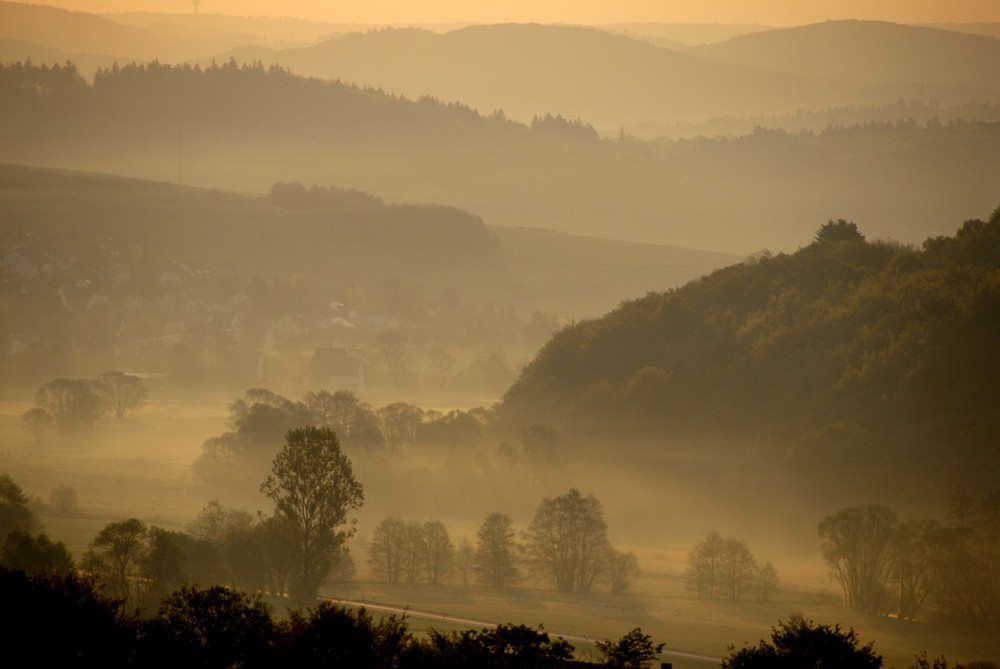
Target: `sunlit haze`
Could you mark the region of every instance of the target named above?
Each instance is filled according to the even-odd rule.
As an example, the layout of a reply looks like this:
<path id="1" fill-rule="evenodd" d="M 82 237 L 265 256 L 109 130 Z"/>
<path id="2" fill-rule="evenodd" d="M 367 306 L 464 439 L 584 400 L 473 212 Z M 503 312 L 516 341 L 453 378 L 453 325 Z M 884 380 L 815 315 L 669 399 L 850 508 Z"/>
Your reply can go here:
<path id="1" fill-rule="evenodd" d="M 260 16 L 283 16 L 314 20 L 382 24 L 452 22 L 534 22 L 584 24 L 631 22 L 753 23 L 780 26 L 844 19 L 878 20 L 905 23 L 951 22 L 1000 22 L 1000 4 L 994 0 L 966 0 L 951 2 L 936 0 L 829 0 L 798 2 L 779 0 L 759 0 L 739 2 L 728 0 L 675 0 L 670 2 L 643 0 L 626 0 L 618 2 L 563 0 L 544 2 L 521 0 L 511 2 L 451 0 L 428 0 L 421 2 L 395 0 L 343 3 L 320 0 L 204 0 L 199 7 L 201 13 Z M 193 9 L 193 3 L 181 0 L 55 0 L 46 4 L 73 10 L 110 13 L 139 11 L 189 14 Z"/>
<path id="2" fill-rule="evenodd" d="M 0 588 L 4 668 L 53 666 L 152 669 L 193 666 L 567 669 L 821 666 L 842 669 L 1000 669 L 1000 0 L 61 0 L 0 3 Z"/>

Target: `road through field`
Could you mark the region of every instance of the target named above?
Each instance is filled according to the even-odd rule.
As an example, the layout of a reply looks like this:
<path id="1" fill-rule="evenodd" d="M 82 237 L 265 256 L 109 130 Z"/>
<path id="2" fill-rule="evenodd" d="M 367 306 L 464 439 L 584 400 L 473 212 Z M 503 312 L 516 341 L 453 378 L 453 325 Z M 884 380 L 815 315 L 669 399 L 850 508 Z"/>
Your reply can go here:
<path id="1" fill-rule="evenodd" d="M 441 621 L 474 627 L 493 628 L 497 627 L 497 623 L 453 616 L 436 612 L 420 611 L 409 608 L 364 601 L 325 597 L 321 599 L 340 605 L 363 608 L 367 610 L 401 614 L 416 618 Z M 664 649 L 661 655 L 668 658 L 672 657 L 705 662 L 717 666 L 722 662 L 722 658 L 678 649 Z M 565 640 L 592 644 L 604 640 L 553 632 L 549 632 L 550 637 L 566 639 Z"/>

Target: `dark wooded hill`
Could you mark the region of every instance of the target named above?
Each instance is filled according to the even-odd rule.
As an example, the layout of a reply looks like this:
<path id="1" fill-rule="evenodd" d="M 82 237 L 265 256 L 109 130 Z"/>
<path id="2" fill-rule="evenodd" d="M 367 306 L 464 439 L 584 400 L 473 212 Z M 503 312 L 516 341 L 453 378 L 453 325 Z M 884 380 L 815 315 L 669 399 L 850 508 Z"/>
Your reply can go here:
<path id="1" fill-rule="evenodd" d="M 980 482 L 997 475 L 1000 464 L 995 435 L 1000 426 L 1000 359 L 995 346 L 1000 334 L 1000 213 L 998 208 L 988 221 L 968 220 L 954 236 L 930 238 L 918 249 L 887 242 L 865 241 L 854 225 L 841 222 L 824 225 L 814 242 L 790 254 L 780 254 L 725 268 L 677 289 L 630 301 L 605 316 L 566 327 L 547 343 L 504 397 L 501 411 L 513 421 L 555 424 L 581 433 L 694 440 L 735 439 L 770 456 L 821 471 L 894 471 L 897 466 L 942 476 L 958 472 Z"/>

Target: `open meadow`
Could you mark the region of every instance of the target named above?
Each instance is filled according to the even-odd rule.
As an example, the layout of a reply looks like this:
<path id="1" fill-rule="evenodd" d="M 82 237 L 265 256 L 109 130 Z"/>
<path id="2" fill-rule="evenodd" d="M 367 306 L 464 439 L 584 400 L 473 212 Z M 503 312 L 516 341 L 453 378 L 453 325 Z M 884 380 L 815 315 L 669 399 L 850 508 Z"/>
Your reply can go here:
<path id="1" fill-rule="evenodd" d="M 616 639 L 637 626 L 668 647 L 664 659 L 679 669 L 713 666 L 712 658 L 724 657 L 730 644 L 738 647 L 768 636 L 771 626 L 795 613 L 818 622 L 854 627 L 863 641 L 873 641 L 889 667 L 907 668 L 920 650 L 958 660 L 1000 659 L 1000 641 L 922 622 L 905 622 L 863 614 L 843 606 L 836 584 L 829 580 L 805 512 L 776 511 L 790 500 L 790 493 L 775 495 L 771 505 L 750 484 L 737 498 L 759 500 L 738 512 L 709 492 L 703 466 L 694 461 L 615 463 L 585 448 L 560 474 L 509 479 L 488 472 L 488 445 L 477 455 L 407 453 L 389 460 L 355 457 L 358 478 L 366 485 L 366 503 L 358 514 L 357 535 L 348 543 L 358 569 L 354 581 L 326 583 L 321 596 L 407 610 L 410 627 L 416 631 L 478 628 L 485 622 L 542 625 L 551 633 L 568 637 L 584 660 L 598 656 L 590 640 Z M 35 444 L 21 431 L 20 416 L 32 405 L 27 399 L 6 397 L 0 404 L 0 471 L 10 474 L 33 500 L 45 531 L 54 539 L 64 542 L 77 560 L 104 524 L 131 517 L 172 530 L 184 531 L 210 498 L 252 512 L 270 512 L 269 500 L 251 490 L 241 496 L 208 489 L 191 468 L 204 440 L 227 430 L 227 401 L 200 402 L 152 401 L 131 418 L 101 421 L 92 431 L 69 438 L 54 434 Z M 458 574 L 442 585 L 381 583 L 373 579 L 366 558 L 373 528 L 384 515 L 398 515 L 410 520 L 441 519 L 456 542 L 475 539 L 475 529 L 485 512 L 507 501 L 516 528 L 524 528 L 541 497 L 558 494 L 571 485 L 593 493 L 605 506 L 610 538 L 617 549 L 635 552 L 642 570 L 627 594 L 611 595 L 602 584 L 588 594 L 559 593 L 544 581 L 528 578 L 505 590 L 462 584 Z M 742 534 L 758 555 L 776 564 L 784 587 L 769 601 L 698 600 L 688 589 L 684 576 L 690 547 L 723 515 L 735 523 L 767 513 L 770 519 L 748 526 Z M 66 513 L 57 512 L 46 500 L 56 485 L 70 485 L 78 494 L 78 505 Z M 476 502 L 460 503 L 465 486 L 478 486 L 483 494 Z M 719 482 L 737 480 L 717 464 L 713 474 Z M 737 534 L 736 525 L 718 527 L 722 534 Z"/>

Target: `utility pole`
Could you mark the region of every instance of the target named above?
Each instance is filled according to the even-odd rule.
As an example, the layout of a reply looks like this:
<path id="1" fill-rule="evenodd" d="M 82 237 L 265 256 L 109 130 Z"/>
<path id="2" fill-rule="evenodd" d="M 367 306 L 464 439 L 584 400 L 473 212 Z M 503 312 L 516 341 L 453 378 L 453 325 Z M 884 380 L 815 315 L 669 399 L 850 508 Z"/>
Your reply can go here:
<path id="1" fill-rule="evenodd" d="M 178 170 L 177 181 L 178 185 L 183 185 L 183 129 L 179 129 L 178 146 Z"/>

